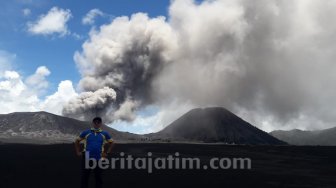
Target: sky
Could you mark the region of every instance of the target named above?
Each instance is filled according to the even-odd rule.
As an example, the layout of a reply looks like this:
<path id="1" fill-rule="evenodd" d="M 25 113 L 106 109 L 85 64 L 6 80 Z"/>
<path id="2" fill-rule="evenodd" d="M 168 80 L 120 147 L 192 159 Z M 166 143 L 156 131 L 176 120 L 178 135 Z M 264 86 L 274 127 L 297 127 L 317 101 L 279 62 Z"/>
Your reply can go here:
<path id="1" fill-rule="evenodd" d="M 119 130 L 137 133 L 146 133 L 158 131 L 192 108 L 201 107 L 220 106 L 228 109 L 264 131 L 297 129 L 312 130 L 334 127 L 336 120 L 335 100 L 336 92 L 336 65 L 334 61 L 336 57 L 336 23 L 331 21 L 335 16 L 336 1 L 300 0 L 293 1 L 277 0 L 250 1 L 246 0 L 208 0 L 198 1 L 188 0 L 156 1 L 106 0 L 92 1 L 14 0 L 0 2 L 2 9 L 0 13 L 0 96 L 1 107 L 0 113 L 7 113 L 19 111 L 45 111 L 82 120 L 88 120 L 97 115 L 102 116 L 108 125 Z"/>
<path id="2" fill-rule="evenodd" d="M 79 81 L 80 75 L 76 68 L 76 65 L 73 59 L 73 55 L 76 50 L 80 49 L 83 42 L 88 38 L 88 34 L 92 27 L 99 27 L 101 24 L 110 22 L 116 16 L 130 15 L 135 12 L 145 12 L 152 16 L 166 15 L 168 10 L 169 1 L 158 1 L 150 0 L 145 3 L 140 3 L 134 0 L 119 0 L 109 1 L 103 0 L 82 2 L 80 1 L 69 1 L 65 0 L 61 1 L 39 0 L 16 0 L 12 1 L 1 1 L 0 4 L 2 8 L 1 14 L 1 34 L 0 49 L 10 54 L 16 55 L 14 67 L 15 65 L 16 70 L 22 71 L 22 76 L 27 76 L 35 72 L 36 68 L 42 65 L 46 66 L 53 72 L 48 78 L 50 85 L 48 92 L 50 95 L 57 87 L 58 83 L 63 80 L 72 80 L 75 84 Z M 29 31 L 28 23 L 33 23 L 37 21 L 41 15 L 46 15 L 53 7 L 60 11 L 69 11 L 70 18 L 64 23 L 67 28 L 68 34 L 62 35 L 62 31 L 49 32 L 51 34 L 35 33 Z M 91 24 L 83 24 L 82 21 L 86 14 L 93 9 L 100 10 L 105 16 L 97 16 Z"/>

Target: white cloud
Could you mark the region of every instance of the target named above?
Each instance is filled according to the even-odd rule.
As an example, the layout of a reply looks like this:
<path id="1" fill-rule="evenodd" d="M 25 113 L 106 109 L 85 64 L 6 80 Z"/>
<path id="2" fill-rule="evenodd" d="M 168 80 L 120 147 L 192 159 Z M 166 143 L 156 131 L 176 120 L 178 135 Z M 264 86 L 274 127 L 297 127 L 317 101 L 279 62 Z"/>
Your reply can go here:
<path id="1" fill-rule="evenodd" d="M 75 32 L 74 32 L 71 34 L 73 38 L 74 37 L 76 40 L 80 40 L 84 38 L 85 37 Z"/>
<path id="2" fill-rule="evenodd" d="M 11 65 L 14 61 L 16 57 L 16 54 L 12 54 L 6 51 L 2 50 L 0 50 L 0 79 L 3 75 L 4 77 L 4 72 L 8 70 L 11 70 Z"/>
<path id="3" fill-rule="evenodd" d="M 12 64 L 15 63 L 16 55 L 2 50 L 0 50 L 0 102 L 1 104 L 0 113 L 7 113 L 19 111 L 47 111 L 56 114 L 61 115 L 63 104 L 65 104 L 73 97 L 78 95 L 75 90 L 70 80 L 61 81 L 56 92 L 48 96 L 43 99 L 39 96 L 47 89 L 49 84 L 46 78 L 51 74 L 50 70 L 45 66 L 41 66 L 36 69 L 35 73 L 31 75 L 26 78 L 21 77 L 20 72 L 13 70 Z"/>
<path id="4" fill-rule="evenodd" d="M 26 87 L 22 81 L 20 76 L 17 72 L 13 71 L 5 71 L 4 78 L 5 80 L 0 82 L 0 90 L 3 91 L 8 92 L 9 95 L 12 96 L 16 97 L 20 95 L 26 88 Z"/>
<path id="5" fill-rule="evenodd" d="M 70 99 L 75 97 L 78 96 L 78 95 L 74 89 L 72 82 L 70 80 L 67 80 L 63 81 L 59 84 L 58 89 L 55 93 L 49 96 L 47 96 L 45 100 L 41 102 L 40 108 L 46 111 L 56 114 L 60 115 L 62 114 L 62 110 L 64 105 L 67 104 Z"/>
<path id="6" fill-rule="evenodd" d="M 103 16 L 105 15 L 101 10 L 97 9 L 93 9 L 89 11 L 82 19 L 82 24 L 85 25 L 90 25 L 94 24 L 95 20 L 95 18 L 99 16 Z"/>
<path id="7" fill-rule="evenodd" d="M 33 34 L 40 35 L 49 35 L 57 33 L 61 36 L 63 36 L 70 33 L 67 26 L 67 22 L 69 21 L 72 16 L 71 11 L 68 9 L 63 9 L 56 7 L 52 7 L 47 14 L 40 15 L 40 17 L 34 22 L 28 22 L 27 27 L 28 25 L 28 31 Z"/>
<path id="8" fill-rule="evenodd" d="M 1 81 L 0 82 L 0 101 L 2 105 L 1 110 L 0 108 L 0 113 L 7 113 L 17 111 L 32 111 L 37 110 L 36 105 L 38 103 L 38 99 L 36 95 L 32 94 L 29 93 L 27 88 L 18 72 L 14 71 L 5 71 L 5 73 Z"/>
<path id="9" fill-rule="evenodd" d="M 25 82 L 28 85 L 33 89 L 37 91 L 37 92 L 41 91 L 41 92 L 48 87 L 48 82 L 46 79 L 46 77 L 50 75 L 50 72 L 47 67 L 43 66 L 39 66 L 41 67 L 38 67 L 35 73 L 27 78 Z"/>
<path id="10" fill-rule="evenodd" d="M 56 114 L 60 115 L 64 104 L 65 104 L 73 97 L 78 95 L 75 90 L 70 80 L 61 81 L 56 92 L 42 99 L 39 97 L 41 90 L 48 88 L 48 83 L 45 77 L 51 74 L 47 67 L 43 66 L 38 67 L 35 73 L 24 80 L 17 71 L 4 71 L 3 76 L 0 76 L 0 102 L 1 104 L 0 113 L 8 113 L 20 111 L 45 111 Z"/>
<path id="11" fill-rule="evenodd" d="M 26 9 L 22 9 L 22 13 L 24 17 L 25 15 L 25 17 L 30 15 L 31 14 L 31 10 L 28 8 L 24 8 Z"/>

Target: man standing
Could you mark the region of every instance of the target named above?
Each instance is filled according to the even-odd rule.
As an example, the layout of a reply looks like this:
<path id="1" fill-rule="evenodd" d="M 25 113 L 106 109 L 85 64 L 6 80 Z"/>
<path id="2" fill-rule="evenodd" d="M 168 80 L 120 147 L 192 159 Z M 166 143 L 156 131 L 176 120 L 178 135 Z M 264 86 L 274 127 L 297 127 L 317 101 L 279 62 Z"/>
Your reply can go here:
<path id="1" fill-rule="evenodd" d="M 97 165 L 94 169 L 90 169 L 85 167 L 85 160 L 89 160 L 86 157 L 93 158 L 98 161 L 102 158 L 106 158 L 109 153 L 110 155 L 113 145 L 113 141 L 111 137 L 108 132 L 101 130 L 102 123 L 102 119 L 99 117 L 95 117 L 92 121 L 92 128 L 87 130 L 83 131 L 75 141 L 75 148 L 77 156 L 82 156 L 83 160 L 82 161 L 81 187 L 82 188 L 86 188 L 88 187 L 90 172 L 94 170 L 96 188 L 102 188 L 102 169 Z M 80 143 L 82 141 L 84 141 L 84 150 L 81 150 Z M 105 152 L 105 144 L 108 144 L 108 148 Z"/>

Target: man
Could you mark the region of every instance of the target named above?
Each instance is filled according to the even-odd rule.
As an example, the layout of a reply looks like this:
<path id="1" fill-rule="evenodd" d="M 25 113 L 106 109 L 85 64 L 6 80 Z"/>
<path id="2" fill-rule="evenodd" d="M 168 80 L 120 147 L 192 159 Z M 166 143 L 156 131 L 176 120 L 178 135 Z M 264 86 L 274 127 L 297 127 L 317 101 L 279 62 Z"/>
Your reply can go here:
<path id="1" fill-rule="evenodd" d="M 88 157 L 96 159 L 98 162 L 101 158 L 105 158 L 111 153 L 113 145 L 113 141 L 110 135 L 105 131 L 101 130 L 102 123 L 102 119 L 99 117 L 95 117 L 92 121 L 92 128 L 87 130 L 83 131 L 75 141 L 75 148 L 77 156 L 82 156 L 82 165 L 81 184 L 81 188 L 86 188 L 88 187 L 90 172 L 93 170 L 95 175 L 95 180 L 96 188 L 102 188 L 102 169 L 100 169 L 98 165 L 93 169 L 92 170 L 85 167 L 85 161 Z M 82 141 L 84 141 L 84 150 L 81 150 L 80 143 Z M 108 148 L 106 152 L 104 148 L 106 144 L 108 144 Z"/>

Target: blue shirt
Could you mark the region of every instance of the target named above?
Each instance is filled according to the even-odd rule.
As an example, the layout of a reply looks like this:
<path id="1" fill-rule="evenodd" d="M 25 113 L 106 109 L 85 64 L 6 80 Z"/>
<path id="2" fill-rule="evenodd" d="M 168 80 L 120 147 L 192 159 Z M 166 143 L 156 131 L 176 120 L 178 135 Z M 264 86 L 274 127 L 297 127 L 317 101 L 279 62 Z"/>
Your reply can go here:
<path id="1" fill-rule="evenodd" d="M 109 142 L 109 143 L 113 142 L 113 141 L 109 133 L 100 129 L 96 129 L 92 128 L 82 132 L 79 136 L 78 140 L 84 140 L 84 151 L 88 151 L 89 153 L 90 158 L 94 158 L 98 160 L 101 158 L 102 151 L 103 153 L 104 151 L 104 144 Z"/>

